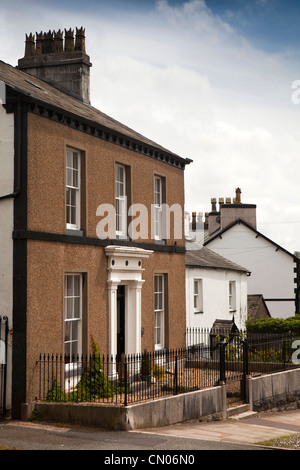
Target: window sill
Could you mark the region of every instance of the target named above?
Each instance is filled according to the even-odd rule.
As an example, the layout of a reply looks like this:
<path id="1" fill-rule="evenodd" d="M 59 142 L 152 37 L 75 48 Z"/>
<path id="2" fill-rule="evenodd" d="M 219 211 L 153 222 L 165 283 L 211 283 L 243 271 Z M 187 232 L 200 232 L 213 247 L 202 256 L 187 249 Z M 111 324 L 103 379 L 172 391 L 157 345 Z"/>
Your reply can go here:
<path id="1" fill-rule="evenodd" d="M 73 229 L 67 228 L 66 233 L 68 235 L 83 237 L 84 235 L 84 234 L 83 230 Z"/>
<path id="2" fill-rule="evenodd" d="M 165 240 L 163 240 L 155 239 L 154 242 L 155 244 L 160 245 L 166 245 L 166 244 Z"/>
<path id="3" fill-rule="evenodd" d="M 129 236 L 121 234 L 116 234 L 116 239 L 119 240 L 130 241 L 130 240 Z"/>

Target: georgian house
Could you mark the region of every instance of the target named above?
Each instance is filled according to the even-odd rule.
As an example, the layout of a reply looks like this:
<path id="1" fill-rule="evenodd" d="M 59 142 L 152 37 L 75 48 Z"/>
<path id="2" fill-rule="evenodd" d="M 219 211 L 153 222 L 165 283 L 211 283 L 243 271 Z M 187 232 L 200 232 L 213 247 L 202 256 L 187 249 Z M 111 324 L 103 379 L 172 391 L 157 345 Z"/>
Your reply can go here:
<path id="1" fill-rule="evenodd" d="M 184 168 L 192 161 L 177 155 L 94 108 L 90 102 L 90 70 L 92 65 L 85 49 L 85 33 L 82 29 L 73 30 L 43 33 L 26 36 L 25 54 L 16 67 L 0 61 L 0 82 L 3 86 L 0 109 L 0 279 L 0 315 L 7 316 L 9 324 L 7 395 L 7 408 L 12 410 L 12 417 L 19 417 L 21 404 L 35 398 L 36 376 L 36 362 L 40 353 L 84 354 L 91 351 L 91 336 L 104 354 L 139 353 L 145 349 L 152 350 L 185 346 L 185 243 L 183 230 L 184 196 Z"/>

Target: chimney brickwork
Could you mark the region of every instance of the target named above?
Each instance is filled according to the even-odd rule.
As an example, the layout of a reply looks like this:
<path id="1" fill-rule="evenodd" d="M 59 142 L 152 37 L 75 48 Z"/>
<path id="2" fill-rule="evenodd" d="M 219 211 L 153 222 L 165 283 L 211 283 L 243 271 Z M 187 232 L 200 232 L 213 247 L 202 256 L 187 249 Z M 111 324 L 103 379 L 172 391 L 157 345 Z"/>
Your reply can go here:
<path id="1" fill-rule="evenodd" d="M 90 104 L 90 68 L 92 65 L 85 49 L 85 29 L 81 28 L 76 28 L 76 34 L 74 38 L 74 30 L 70 29 L 64 31 L 64 38 L 62 30 L 36 33 L 36 36 L 31 33 L 26 35 L 25 48 L 25 54 L 23 58 L 19 59 L 17 68 L 29 74 L 37 77 L 48 82 Z"/>
<path id="2" fill-rule="evenodd" d="M 216 198 L 211 198 L 212 209 L 209 214 L 208 225 L 208 233 L 209 235 L 213 233 L 219 229 L 223 229 L 238 219 L 242 219 L 256 230 L 256 205 L 252 204 L 243 204 L 241 201 L 241 189 L 236 187 L 235 194 L 235 199 L 234 197 L 231 203 L 231 197 L 226 197 L 224 202 L 224 198 L 219 198 L 219 210 L 217 213 L 216 206 Z"/>

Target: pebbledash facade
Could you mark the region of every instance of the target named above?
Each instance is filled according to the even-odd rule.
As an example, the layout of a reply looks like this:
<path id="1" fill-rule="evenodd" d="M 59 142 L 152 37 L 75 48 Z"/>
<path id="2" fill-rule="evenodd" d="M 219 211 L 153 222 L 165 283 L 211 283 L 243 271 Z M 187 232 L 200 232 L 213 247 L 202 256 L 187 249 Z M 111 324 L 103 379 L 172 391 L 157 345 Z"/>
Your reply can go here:
<path id="1" fill-rule="evenodd" d="M 184 167 L 192 161 L 167 150 L 92 107 L 89 101 L 89 71 L 91 64 L 85 50 L 84 32 L 83 28 L 74 31 L 57 32 L 27 36 L 25 54 L 16 67 L 0 62 L 0 79 L 5 86 L 4 104 L 0 106 L 0 241 L 0 315 L 8 317 L 10 331 L 8 353 L 7 408 L 12 410 L 12 417 L 20 417 L 21 403 L 35 399 L 36 393 L 36 363 L 41 353 L 85 354 L 91 352 L 91 337 L 98 344 L 102 353 L 113 355 L 123 353 L 128 354 L 185 346 L 185 245 L 183 229 L 184 185 Z M 163 233 L 163 207 L 173 207 L 169 233 Z"/>

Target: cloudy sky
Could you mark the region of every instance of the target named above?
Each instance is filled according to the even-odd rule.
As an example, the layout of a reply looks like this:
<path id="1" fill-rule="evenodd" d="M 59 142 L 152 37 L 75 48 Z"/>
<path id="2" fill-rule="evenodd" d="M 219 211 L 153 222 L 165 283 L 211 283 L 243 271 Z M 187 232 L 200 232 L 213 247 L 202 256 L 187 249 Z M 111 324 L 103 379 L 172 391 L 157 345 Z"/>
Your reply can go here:
<path id="1" fill-rule="evenodd" d="M 191 211 L 209 211 L 211 197 L 234 197 L 235 188 L 240 187 L 242 191 L 242 202 L 257 204 L 258 230 L 289 251 L 300 250 L 300 102 L 300 1 L 296 0 L 89 0 L 82 1 L 56 0 L 48 1 L 38 0 L 0 0 L 1 9 L 0 16 L 0 59 L 13 65 L 24 55 L 25 33 L 80 27 L 86 28 L 86 48 L 93 64 L 91 71 L 91 97 L 92 105 L 183 157 L 191 158 L 193 162 L 185 171 L 186 195 L 186 210 Z"/>

